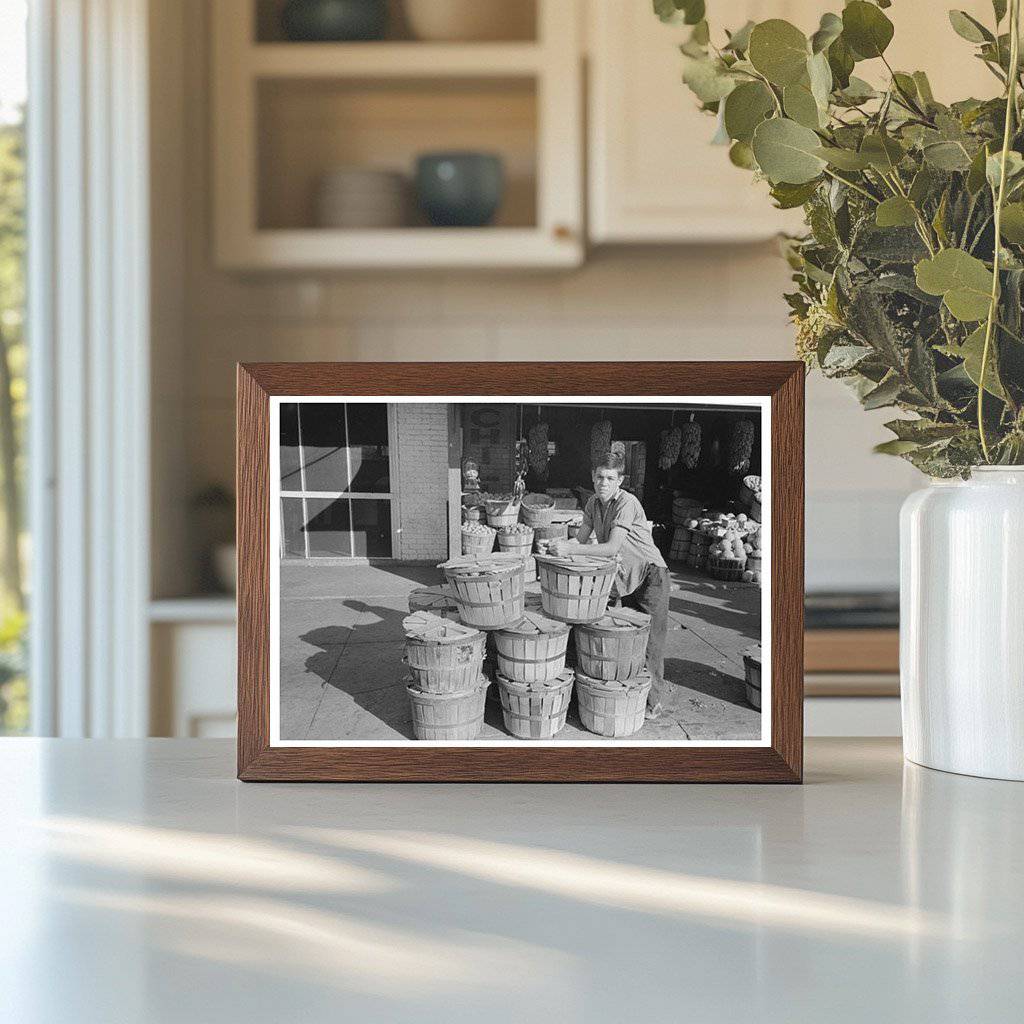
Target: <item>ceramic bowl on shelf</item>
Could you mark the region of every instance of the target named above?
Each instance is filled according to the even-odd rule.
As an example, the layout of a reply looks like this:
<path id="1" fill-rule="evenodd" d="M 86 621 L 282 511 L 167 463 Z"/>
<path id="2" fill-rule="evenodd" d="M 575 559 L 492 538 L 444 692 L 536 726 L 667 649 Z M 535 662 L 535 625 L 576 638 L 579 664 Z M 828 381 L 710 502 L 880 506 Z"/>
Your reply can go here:
<path id="1" fill-rule="evenodd" d="M 432 225 L 443 227 L 477 227 L 489 224 L 495 216 L 504 192 L 504 169 L 501 157 L 493 153 L 454 151 L 422 154 L 417 160 L 415 181 L 417 200 Z"/>
<path id="2" fill-rule="evenodd" d="M 526 40 L 534 37 L 535 7 L 533 0 L 404 0 L 405 15 L 414 36 L 422 41 L 483 41 Z"/>
<path id="3" fill-rule="evenodd" d="M 327 172 L 320 180 L 314 200 L 316 226 L 322 228 L 351 229 L 397 228 L 405 226 L 409 219 L 409 182 L 405 175 L 394 171 L 360 167 L 340 167 Z"/>
<path id="4" fill-rule="evenodd" d="M 281 23 L 285 37 L 291 41 L 314 42 L 367 41 L 382 39 L 387 26 L 387 0 L 287 0 L 281 12 Z"/>

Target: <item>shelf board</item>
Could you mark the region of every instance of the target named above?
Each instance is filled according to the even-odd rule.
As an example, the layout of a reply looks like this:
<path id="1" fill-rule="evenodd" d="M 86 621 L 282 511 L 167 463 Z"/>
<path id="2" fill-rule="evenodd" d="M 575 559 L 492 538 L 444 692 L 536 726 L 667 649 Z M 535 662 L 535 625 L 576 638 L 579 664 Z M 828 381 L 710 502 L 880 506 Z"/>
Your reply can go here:
<path id="1" fill-rule="evenodd" d="M 149 607 L 149 620 L 153 623 L 234 623 L 237 618 L 236 602 L 234 598 L 226 595 L 205 595 L 199 596 L 151 600 Z"/>
<path id="2" fill-rule="evenodd" d="M 320 77 L 341 78 L 494 77 L 537 75 L 542 65 L 543 51 L 537 43 L 529 42 L 464 44 L 408 42 L 386 43 L 267 43 L 251 45 L 247 50 L 246 58 L 251 75 L 256 78 L 305 78 Z"/>
<path id="3" fill-rule="evenodd" d="M 393 268 L 530 266 L 535 267 L 569 267 L 578 265 L 581 254 L 571 238 L 556 238 L 546 231 L 532 228 L 417 228 L 382 230 L 341 230 L 325 229 L 259 230 L 243 238 L 223 254 L 222 265 L 238 269 L 274 268 L 284 266 L 300 268 L 353 267 L 389 267 Z"/>

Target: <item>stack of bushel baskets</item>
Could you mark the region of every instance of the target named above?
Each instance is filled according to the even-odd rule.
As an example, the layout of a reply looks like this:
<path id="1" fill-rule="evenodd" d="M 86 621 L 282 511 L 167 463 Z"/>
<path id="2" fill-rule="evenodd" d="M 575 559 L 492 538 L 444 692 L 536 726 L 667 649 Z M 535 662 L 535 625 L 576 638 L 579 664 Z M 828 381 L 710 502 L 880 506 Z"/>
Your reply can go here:
<path id="1" fill-rule="evenodd" d="M 505 727 L 512 735 L 524 739 L 550 739 L 564 727 L 572 693 L 573 673 L 565 669 L 566 651 L 571 627 L 533 611 L 527 611 L 518 623 L 495 631 L 493 635 L 496 647 L 498 687 Z"/>
<path id="2" fill-rule="evenodd" d="M 674 529 L 669 554 L 669 561 L 681 562 L 685 560 L 689 552 L 691 543 L 691 530 L 687 527 L 688 522 L 701 513 L 702 507 L 700 503 L 694 499 L 681 496 L 676 496 L 673 501 L 672 508 L 672 518 Z"/>
<path id="3" fill-rule="evenodd" d="M 482 672 L 485 636 L 481 631 L 425 611 L 417 611 L 402 620 L 406 636 L 405 661 L 410 670 L 407 688 L 411 702 L 413 731 L 416 739 L 438 741 L 471 740 L 478 735 L 483 721 L 486 685 Z"/>
<path id="4" fill-rule="evenodd" d="M 577 694 L 581 721 L 588 730 L 607 737 L 629 737 L 642 728 L 651 681 L 645 667 L 650 630 L 650 615 L 629 608 L 613 608 L 595 622 L 578 624 L 575 628 Z"/>
<path id="5" fill-rule="evenodd" d="M 537 555 L 543 610 L 549 617 L 573 625 L 576 653 L 575 681 L 580 719 L 585 728 L 601 736 L 620 737 L 632 735 L 642 728 L 651 680 L 644 669 L 650 628 L 650 616 L 628 609 L 607 609 L 617 567 L 616 560 L 585 555 L 562 558 Z"/>

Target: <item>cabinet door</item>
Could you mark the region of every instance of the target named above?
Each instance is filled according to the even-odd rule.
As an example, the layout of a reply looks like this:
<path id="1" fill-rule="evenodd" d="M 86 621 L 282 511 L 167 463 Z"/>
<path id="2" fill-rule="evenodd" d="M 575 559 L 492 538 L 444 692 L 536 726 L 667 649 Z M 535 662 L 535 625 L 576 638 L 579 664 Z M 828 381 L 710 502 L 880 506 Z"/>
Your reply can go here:
<path id="1" fill-rule="evenodd" d="M 654 14 L 650 0 L 591 0 L 588 16 L 589 38 L 589 167 L 590 237 L 594 242 L 702 242 L 766 238 L 802 223 L 798 212 L 781 213 L 770 204 L 765 183 L 754 183 L 750 173 L 730 164 L 726 147 L 709 144 L 716 130 L 715 119 L 699 111 L 696 100 L 682 82 L 679 44 L 688 37 L 689 27 L 662 24 Z M 724 27 L 737 28 L 750 18 L 786 17 L 808 31 L 817 26 L 820 3 L 777 0 L 738 0 L 711 10 L 716 39 Z"/>

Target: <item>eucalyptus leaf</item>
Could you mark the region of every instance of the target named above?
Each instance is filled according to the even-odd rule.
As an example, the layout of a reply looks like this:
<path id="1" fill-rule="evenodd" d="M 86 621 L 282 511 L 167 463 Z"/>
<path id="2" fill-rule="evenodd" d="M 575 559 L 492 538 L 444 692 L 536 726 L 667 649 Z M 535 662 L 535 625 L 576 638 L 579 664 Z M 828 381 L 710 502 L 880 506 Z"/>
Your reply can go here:
<path id="1" fill-rule="evenodd" d="M 847 86 L 840 91 L 840 96 L 844 103 L 851 105 L 859 105 L 867 102 L 877 97 L 878 93 L 870 84 L 856 76 L 850 75 Z"/>
<path id="2" fill-rule="evenodd" d="M 1024 202 L 1013 202 L 1005 205 L 1002 210 L 1000 228 L 1002 237 L 1008 242 L 1024 245 Z"/>
<path id="3" fill-rule="evenodd" d="M 877 226 L 883 228 L 913 225 L 917 219 L 917 214 L 913 205 L 908 198 L 901 196 L 893 196 L 880 203 L 875 209 L 875 222 Z"/>
<path id="4" fill-rule="evenodd" d="M 993 0 L 992 6 L 994 11 L 995 19 L 997 26 L 1005 18 L 1007 11 L 1007 4 L 1006 0 Z"/>
<path id="5" fill-rule="evenodd" d="M 902 388 L 899 377 L 894 374 L 862 396 L 861 402 L 865 410 L 872 410 L 889 406 L 894 404 Z"/>
<path id="6" fill-rule="evenodd" d="M 917 89 L 917 93 L 920 98 L 926 105 L 934 103 L 934 98 L 930 83 L 927 74 L 922 71 L 915 71 L 912 76 Z"/>
<path id="7" fill-rule="evenodd" d="M 963 370 L 976 387 L 980 387 L 982 361 L 984 353 L 985 325 L 981 325 L 972 332 L 959 348 L 959 354 L 963 361 Z M 985 374 L 984 390 L 1005 402 L 1006 394 L 996 375 L 991 360 L 991 350 L 992 346 L 990 341 L 990 352 Z"/>
<path id="8" fill-rule="evenodd" d="M 747 56 L 756 69 L 772 84 L 782 87 L 795 83 L 803 76 L 810 51 L 808 41 L 801 31 L 787 21 L 780 19 L 769 19 L 752 28 Z"/>
<path id="9" fill-rule="evenodd" d="M 993 41 L 995 37 L 988 29 L 974 18 L 962 10 L 950 10 L 948 14 L 949 20 L 956 33 L 968 41 L 976 44 L 980 44 L 989 41 Z"/>
<path id="10" fill-rule="evenodd" d="M 820 141 L 815 132 L 789 119 L 776 117 L 762 122 L 755 129 L 752 142 L 753 151 L 758 164 L 765 176 L 773 183 L 801 184 L 812 181 L 820 175 L 825 163 L 817 153 Z"/>
<path id="11" fill-rule="evenodd" d="M 746 53 L 749 47 L 750 37 L 752 30 L 756 23 L 752 21 L 747 21 L 742 27 L 731 34 L 724 48 L 739 53 Z"/>
<path id="12" fill-rule="evenodd" d="M 999 150 L 990 154 L 987 158 L 985 167 L 987 180 L 990 186 L 994 190 L 998 189 L 1002 167 L 1002 152 Z M 1008 183 L 1019 177 L 1024 170 L 1024 157 L 1013 149 L 1006 152 L 1006 179 Z"/>
<path id="13" fill-rule="evenodd" d="M 855 58 L 841 35 L 831 43 L 827 50 L 829 64 L 836 87 L 843 90 L 850 82 L 855 65 Z"/>
<path id="14" fill-rule="evenodd" d="M 830 146 L 820 147 L 815 150 L 815 154 L 826 161 L 829 165 L 847 171 L 863 170 L 871 166 L 871 161 L 867 156 L 850 150 Z"/>
<path id="15" fill-rule="evenodd" d="M 965 184 L 968 191 L 972 196 L 976 194 L 986 185 L 986 165 L 988 154 L 988 147 L 984 146 L 972 157 Z"/>
<path id="16" fill-rule="evenodd" d="M 811 36 L 811 45 L 812 53 L 819 54 L 826 50 L 841 35 L 843 28 L 842 18 L 835 14 L 830 12 L 822 15 L 820 20 L 819 29 Z"/>
<path id="17" fill-rule="evenodd" d="M 876 454 L 901 455 L 914 451 L 920 447 L 920 442 L 907 440 L 894 439 L 875 445 L 873 450 Z M 869 408 L 866 404 L 864 408 Z"/>
<path id="18" fill-rule="evenodd" d="M 706 58 L 683 57 L 683 81 L 701 102 L 708 104 L 722 100 L 736 87 L 736 81 L 717 59 Z"/>
<path id="19" fill-rule="evenodd" d="M 747 142 L 737 141 L 731 145 L 729 152 L 729 158 L 731 163 L 735 166 L 748 170 L 757 170 L 757 163 L 751 146 Z"/>
<path id="20" fill-rule="evenodd" d="M 905 152 L 901 144 L 893 137 L 877 133 L 873 133 L 865 136 L 861 144 L 860 154 L 869 161 L 870 166 L 883 173 L 891 173 L 904 157 Z"/>
<path id="21" fill-rule="evenodd" d="M 920 261 L 915 268 L 917 286 L 930 295 L 941 295 L 949 311 L 959 320 L 966 322 L 977 321 L 987 316 L 991 299 L 992 275 L 982 261 L 963 250 L 950 248 L 940 251 L 936 256 Z"/>
<path id="22" fill-rule="evenodd" d="M 807 86 L 798 83 L 786 86 L 783 91 L 783 106 L 786 116 L 797 123 L 813 130 L 821 127 L 821 112 L 815 98 Z"/>
<path id="23" fill-rule="evenodd" d="M 951 141 L 939 141 L 924 146 L 922 150 L 924 158 L 931 165 L 942 170 L 957 171 L 968 170 L 971 165 L 971 159 L 964 148 L 960 143 Z"/>
<path id="24" fill-rule="evenodd" d="M 740 83 L 727 97 L 724 104 L 725 126 L 730 138 L 749 144 L 758 125 L 775 110 L 775 100 L 770 90 L 762 81 Z"/>
<path id="25" fill-rule="evenodd" d="M 817 179 L 806 183 L 796 184 L 781 182 L 773 185 L 770 194 L 775 204 L 778 209 L 791 209 L 802 206 L 816 191 L 818 186 Z"/>
<path id="26" fill-rule="evenodd" d="M 826 55 L 818 54 L 810 57 L 807 62 L 807 76 L 810 90 L 820 111 L 820 124 L 826 124 L 829 100 L 833 85 L 833 79 Z"/>
<path id="27" fill-rule="evenodd" d="M 893 38 L 894 28 L 888 17 L 876 6 L 863 0 L 852 0 L 844 9 L 842 17 L 843 23 L 843 38 L 855 55 L 863 59 L 869 59 L 881 56 Z"/>

